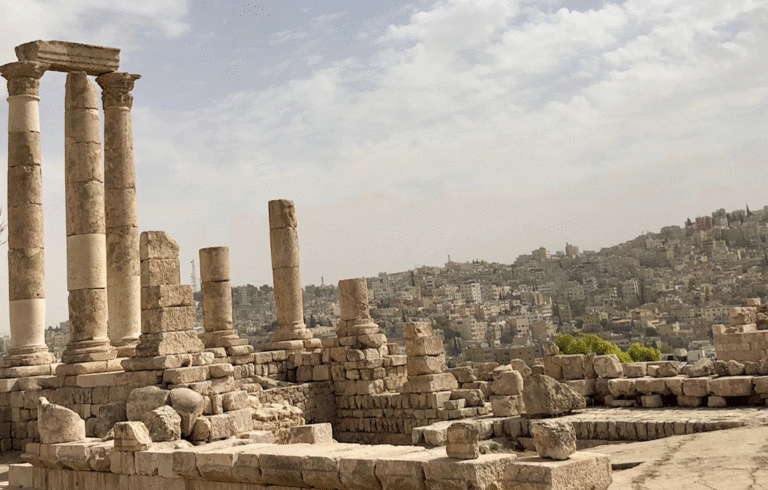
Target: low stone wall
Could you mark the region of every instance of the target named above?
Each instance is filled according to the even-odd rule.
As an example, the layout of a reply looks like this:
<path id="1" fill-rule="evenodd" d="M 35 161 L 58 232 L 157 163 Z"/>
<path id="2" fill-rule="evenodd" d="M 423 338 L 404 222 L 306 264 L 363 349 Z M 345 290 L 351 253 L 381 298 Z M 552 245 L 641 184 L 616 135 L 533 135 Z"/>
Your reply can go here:
<path id="1" fill-rule="evenodd" d="M 97 363 L 83 363 L 73 366 L 58 364 L 47 366 L 49 374 L 34 376 L 0 379 L 0 449 L 5 450 L 22 450 L 26 444 L 38 440 L 37 419 L 37 400 L 44 396 L 52 403 L 64 406 L 74 411 L 85 420 L 87 436 L 93 436 L 100 407 L 110 403 L 125 402 L 133 389 L 149 386 L 158 386 L 165 388 L 173 385 L 172 369 L 123 372 L 119 359 Z M 254 382 L 249 376 L 279 377 L 286 372 L 286 355 L 284 351 L 253 353 L 252 362 L 233 366 L 233 375 L 210 379 L 212 383 L 233 383 L 235 378 L 245 387 Z M 307 408 L 314 419 L 328 418 L 326 411 L 333 409 L 329 386 L 320 385 L 316 388 L 298 388 L 304 400 L 302 408 Z M 213 415 L 213 407 L 208 407 L 203 415 Z M 318 404 L 331 405 L 328 410 L 322 409 Z M 314 397 L 316 392 L 317 402 L 306 403 Z M 89 368 L 98 371 L 110 371 L 89 373 Z M 207 357 L 215 354 L 208 352 Z"/>
<path id="2" fill-rule="evenodd" d="M 332 424 L 336 424 L 336 399 L 332 382 L 327 381 L 274 388 L 253 393 L 262 404 L 277 403 L 286 403 L 292 406 L 297 407 L 303 411 L 306 423 L 310 424 L 327 422 Z"/>
<path id="3" fill-rule="evenodd" d="M 353 444 L 248 444 L 248 441 L 234 439 L 200 446 L 176 449 L 160 444 L 139 452 L 117 451 L 111 442 L 92 441 L 46 445 L 31 444 L 26 455 L 29 463 L 10 465 L 8 489 L 57 490 L 131 488 L 174 490 L 204 489 L 243 490 L 257 487 L 284 490 L 349 488 L 359 490 L 408 490 L 472 488 L 478 490 L 505 488 L 549 488 L 555 478 L 565 478 L 576 488 L 606 489 L 611 482 L 610 467 L 607 457 L 589 453 L 574 453 L 568 461 L 550 461 L 539 458 L 518 459 L 512 454 L 481 455 L 478 459 L 462 460 L 447 458 L 445 448 L 427 449 L 420 447 L 364 446 Z"/>
<path id="4" fill-rule="evenodd" d="M 450 402 L 452 393 L 447 391 L 444 392 L 413 394 L 388 393 L 366 396 L 337 396 L 338 419 L 335 431 L 337 440 L 344 442 L 356 442 L 370 444 L 411 444 L 413 428 L 434 424 L 439 421 L 454 420 L 490 414 L 489 403 L 479 407 L 471 407 L 460 409 L 446 409 L 446 402 Z"/>
<path id="5" fill-rule="evenodd" d="M 736 327 L 727 327 L 723 325 L 717 325 L 713 326 L 713 341 L 716 351 L 718 360 L 722 360 L 727 361 L 732 360 L 742 362 L 757 362 L 764 358 L 768 357 L 768 330 L 757 330 L 755 323 Z"/>

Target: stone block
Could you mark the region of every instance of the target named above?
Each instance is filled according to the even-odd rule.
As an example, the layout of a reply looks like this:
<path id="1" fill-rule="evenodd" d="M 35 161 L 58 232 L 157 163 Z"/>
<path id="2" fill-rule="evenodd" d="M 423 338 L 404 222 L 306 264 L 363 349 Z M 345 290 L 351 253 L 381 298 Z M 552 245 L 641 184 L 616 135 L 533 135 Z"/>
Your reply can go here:
<path id="1" fill-rule="evenodd" d="M 140 237 L 140 260 L 155 259 L 174 259 L 178 260 L 179 254 L 179 247 L 175 240 L 167 233 L 163 231 L 148 231 L 142 233 Z"/>
<path id="2" fill-rule="evenodd" d="M 506 396 L 491 396 L 490 400 L 492 407 L 493 415 L 496 417 L 509 417 L 518 415 L 521 407 L 522 407 L 522 395 L 508 395 Z"/>
<path id="3" fill-rule="evenodd" d="M 333 443 L 332 430 L 331 424 L 327 423 L 320 423 L 318 424 L 311 424 L 292 427 L 290 429 L 290 443 L 293 444 L 299 443 L 318 444 L 324 444 Z"/>
<path id="4" fill-rule="evenodd" d="M 141 262 L 141 288 L 157 285 L 180 285 L 180 264 L 178 259 L 143 259 Z"/>
<path id="5" fill-rule="evenodd" d="M 433 374 L 409 377 L 406 383 L 402 388 L 402 393 L 428 393 L 454 390 L 458 388 L 458 384 L 454 376 L 449 373 L 443 373 L 439 374 Z"/>
<path id="6" fill-rule="evenodd" d="M 504 470 L 499 487 L 504 488 L 563 490 L 580 489 L 605 490 L 612 484 L 611 465 L 607 456 L 598 454 L 582 452 L 575 452 L 569 459 L 561 461 L 555 461 L 536 458 L 523 458 L 510 462 Z"/>
<path id="7" fill-rule="evenodd" d="M 438 337 L 417 337 L 419 338 L 406 339 L 406 356 L 437 356 L 444 353 L 444 350 L 442 342 Z"/>
<path id="8" fill-rule="evenodd" d="M 208 380 L 210 377 L 210 371 L 209 366 L 192 366 L 165 370 L 163 376 L 163 382 L 170 384 L 185 384 L 198 382 Z"/>
<path id="9" fill-rule="evenodd" d="M 685 396 L 698 397 L 704 397 L 709 395 L 709 389 L 708 385 L 711 378 L 707 377 L 700 378 L 690 378 L 683 381 L 683 392 Z"/>
<path id="10" fill-rule="evenodd" d="M 407 356 L 407 371 L 409 376 L 415 376 L 429 374 L 437 374 L 442 373 L 446 370 L 445 355 L 443 354 L 436 356 Z"/>
<path id="11" fill-rule="evenodd" d="M 623 372 L 625 377 L 630 378 L 638 378 L 646 376 L 646 364 L 641 362 L 633 363 L 623 364 Z"/>
<path id="12" fill-rule="evenodd" d="M 723 408 L 727 407 L 727 403 L 726 398 L 719 396 L 712 395 L 708 397 L 708 402 L 707 406 L 710 408 Z"/>
<path id="13" fill-rule="evenodd" d="M 143 451 L 150 448 L 152 443 L 147 427 L 141 422 L 133 421 L 127 422 L 119 422 L 114 425 L 114 446 L 116 451 L 127 451 L 131 452 L 138 451 Z"/>
<path id="14" fill-rule="evenodd" d="M 530 430 L 533 437 L 536 450 L 539 456 L 550 459 L 559 460 L 564 460 L 569 458 L 572 454 L 576 452 L 576 434 L 571 423 L 554 420 L 539 421 L 530 423 Z"/>
<path id="15" fill-rule="evenodd" d="M 604 378 L 618 378 L 623 376 L 623 368 L 617 356 L 613 355 L 602 355 L 594 357 L 593 364 L 597 376 Z"/>
<path id="16" fill-rule="evenodd" d="M 169 332 L 153 334 L 141 334 L 136 350 L 136 357 L 152 357 L 173 355 L 177 354 L 198 353 L 202 352 L 204 345 L 199 339 L 194 331 L 186 331 L 182 332 Z"/>
<path id="17" fill-rule="evenodd" d="M 644 395 L 640 397 L 643 408 L 659 408 L 663 406 L 663 404 L 661 396 L 657 394 L 652 395 Z"/>
<path id="18" fill-rule="evenodd" d="M 192 287 L 187 285 L 154 285 L 141 288 L 141 306 L 142 310 L 146 310 L 160 308 L 188 306 L 194 306 L 194 301 Z"/>
<path id="19" fill-rule="evenodd" d="M 17 57 L 21 61 L 34 61 L 48 64 L 51 71 L 74 72 L 83 71 L 90 75 L 96 75 L 117 71 L 119 67 L 120 49 L 114 48 L 60 41 L 34 41 L 20 45 L 15 48 Z"/>
<path id="20" fill-rule="evenodd" d="M 565 380 L 580 379 L 584 379 L 584 356 L 580 354 L 575 355 L 569 355 L 561 356 L 561 360 L 563 372 L 563 377 Z"/>
<path id="21" fill-rule="evenodd" d="M 194 306 L 178 306 L 174 307 L 147 309 L 141 311 L 141 332 L 145 334 L 153 334 L 166 332 L 189 331 L 194 329 L 196 313 Z"/>
<path id="22" fill-rule="evenodd" d="M 477 424 L 468 422 L 455 422 L 448 427 L 446 434 L 446 453 L 448 457 L 458 459 L 477 459 L 479 456 L 479 443 L 480 431 Z"/>
<path id="23" fill-rule="evenodd" d="M 523 391 L 523 377 L 519 372 L 512 370 L 499 373 L 492 382 L 491 389 L 493 394 L 502 396 L 521 395 Z"/>
<path id="24" fill-rule="evenodd" d="M 730 376 L 728 377 L 718 378 L 710 380 L 708 384 L 708 388 L 710 393 L 716 396 L 724 397 L 743 396 L 748 396 L 752 394 L 752 376 Z"/>

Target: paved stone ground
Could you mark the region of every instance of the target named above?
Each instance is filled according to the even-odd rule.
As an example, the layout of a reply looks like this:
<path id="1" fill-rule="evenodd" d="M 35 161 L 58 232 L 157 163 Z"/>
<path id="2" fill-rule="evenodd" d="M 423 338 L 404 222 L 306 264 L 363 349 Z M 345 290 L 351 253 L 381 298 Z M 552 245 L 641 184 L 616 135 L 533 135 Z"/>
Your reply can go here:
<path id="1" fill-rule="evenodd" d="M 768 490 L 768 426 L 752 425 L 747 427 L 666 438 L 651 441 L 599 446 L 586 450 L 610 455 L 612 466 L 627 467 L 640 463 L 636 466 L 612 472 L 614 483 L 610 486 L 610 490 L 748 490 Z"/>
<path id="2" fill-rule="evenodd" d="M 644 421 L 682 421 L 697 420 L 703 422 L 727 422 L 740 421 L 746 424 L 761 424 L 768 425 L 768 410 L 764 407 L 696 408 L 688 408 L 669 407 L 655 409 L 633 408 L 589 408 L 568 416 L 563 417 L 563 420 L 578 421 L 631 421 L 635 422 Z"/>

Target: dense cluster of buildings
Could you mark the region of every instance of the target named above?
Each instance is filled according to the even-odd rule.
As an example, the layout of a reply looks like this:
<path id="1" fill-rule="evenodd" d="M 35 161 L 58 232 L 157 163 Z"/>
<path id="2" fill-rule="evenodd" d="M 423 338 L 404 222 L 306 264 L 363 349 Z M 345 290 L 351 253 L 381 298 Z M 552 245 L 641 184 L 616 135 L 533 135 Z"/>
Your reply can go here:
<path id="1" fill-rule="evenodd" d="M 739 210 L 727 214 L 722 208 L 711 215 L 687 220 L 684 226 L 666 226 L 657 233 L 647 233 L 625 243 L 598 251 L 580 251 L 578 246 L 566 243 L 564 250 L 553 253 L 543 247 L 518 257 L 512 265 L 477 261 L 462 263 L 449 260 L 442 268 L 425 266 L 397 273 L 382 273 L 367 279 L 373 317 L 392 340 L 401 339 L 404 322 L 416 319 L 431 321 L 437 332 L 442 334 L 454 364 L 467 360 L 505 362 L 514 357 L 531 362 L 542 355 L 540 345 L 560 333 L 588 332 L 597 334 L 625 349 L 635 342 L 662 348 L 665 353 L 690 360 L 715 355 L 711 342 L 713 323 L 727 323 L 729 307 L 742 304 L 745 298 L 767 296 L 768 284 L 764 278 L 768 265 L 768 208 L 757 211 Z M 264 341 L 277 326 L 273 287 L 248 285 L 232 287 L 233 314 L 236 330 L 255 345 Z M 338 292 L 336 285 L 305 286 L 304 293 L 305 322 L 319 337 L 332 335 L 339 319 Z M 47 342 L 56 354 L 67 344 L 67 322 L 47 331 Z"/>

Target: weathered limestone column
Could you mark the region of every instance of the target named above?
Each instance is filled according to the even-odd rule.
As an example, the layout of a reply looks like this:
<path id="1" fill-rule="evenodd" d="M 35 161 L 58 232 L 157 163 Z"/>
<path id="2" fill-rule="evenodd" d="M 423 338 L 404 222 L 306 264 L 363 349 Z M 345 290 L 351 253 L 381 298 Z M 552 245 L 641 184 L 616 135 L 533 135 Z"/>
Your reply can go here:
<path id="1" fill-rule="evenodd" d="M 107 301 L 105 215 L 103 173 L 97 91 L 84 71 L 67 74 L 65 98 L 65 161 L 67 256 L 67 277 L 69 296 L 70 339 L 61 360 L 66 364 L 115 359 L 117 352 L 111 345 L 107 335 Z"/>
<path id="2" fill-rule="evenodd" d="M 7 79 L 9 96 L 7 201 L 8 219 L 9 308 L 10 316 L 11 344 L 1 366 L 7 367 L 49 364 L 56 360 L 45 345 L 45 284 L 41 157 L 39 118 L 39 80 L 49 66 L 45 63 L 31 62 L 15 62 L 0 67 L 0 74 Z"/>
<path id="3" fill-rule="evenodd" d="M 131 92 L 139 75 L 117 72 L 112 72 L 97 77 L 96 81 L 101 87 L 104 112 L 104 171 L 107 268 L 108 332 L 111 342 L 118 350 L 118 357 L 132 357 L 141 331 L 141 298 L 138 214 L 131 111 L 133 99 Z"/>
<path id="4" fill-rule="evenodd" d="M 279 327 L 273 334 L 272 339 L 273 343 L 284 343 L 283 348 L 304 348 L 303 343 L 293 342 L 307 340 L 312 338 L 312 334 L 306 327 L 303 321 L 303 297 L 299 265 L 300 264 L 296 212 L 293 201 L 287 200 L 273 200 L 268 203 L 269 214 L 270 236 L 275 302 Z"/>
<path id="5" fill-rule="evenodd" d="M 230 260 L 228 247 L 212 247 L 199 250 L 199 260 L 201 275 L 201 286 L 203 309 L 203 321 L 205 332 L 199 335 L 207 348 L 222 347 L 228 347 L 247 344 L 246 340 L 240 340 L 233 327 L 232 298 L 230 278 Z"/>

